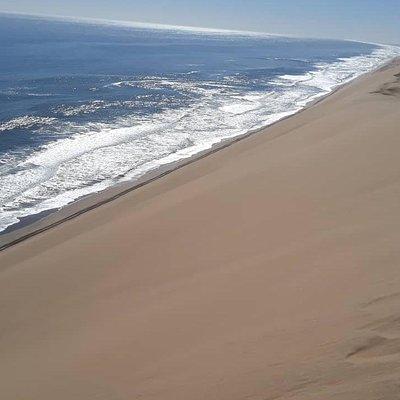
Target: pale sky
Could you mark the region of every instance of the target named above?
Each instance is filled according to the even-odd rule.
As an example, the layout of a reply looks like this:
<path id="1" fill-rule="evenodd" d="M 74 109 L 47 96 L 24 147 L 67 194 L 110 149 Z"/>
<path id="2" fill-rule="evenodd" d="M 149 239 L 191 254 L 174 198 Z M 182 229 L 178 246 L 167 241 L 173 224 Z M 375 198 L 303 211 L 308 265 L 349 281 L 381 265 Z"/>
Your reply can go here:
<path id="1" fill-rule="evenodd" d="M 33 0 L 0 0 L 0 11 L 34 14 L 98 18 L 117 20 L 145 22 L 215 28 L 256 31 L 314 37 L 340 38 L 394 44 L 400 44 L 400 0 Z"/>

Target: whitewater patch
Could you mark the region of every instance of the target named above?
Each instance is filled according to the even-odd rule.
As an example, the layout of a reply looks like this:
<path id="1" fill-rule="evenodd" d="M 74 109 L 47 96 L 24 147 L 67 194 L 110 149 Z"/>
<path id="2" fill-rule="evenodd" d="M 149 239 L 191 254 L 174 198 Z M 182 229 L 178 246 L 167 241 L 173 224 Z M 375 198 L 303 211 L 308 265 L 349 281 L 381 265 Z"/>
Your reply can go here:
<path id="1" fill-rule="evenodd" d="M 0 132 L 2 132 L 16 129 L 27 128 L 37 127 L 50 125 L 56 121 L 56 118 L 47 117 L 29 116 L 23 116 L 1 123 L 0 124 Z"/>
<path id="2" fill-rule="evenodd" d="M 332 63 L 323 63 L 315 65 L 315 70 L 302 75 L 282 75 L 272 83 L 280 85 L 295 86 L 307 86 L 316 88 L 327 94 L 338 86 L 348 82 L 361 75 L 373 70 L 390 59 L 400 55 L 400 48 L 393 46 L 382 46 L 380 49 L 376 50 L 371 54 L 367 56 L 359 56 L 348 58 L 343 58 L 336 62 Z"/>
<path id="3" fill-rule="evenodd" d="M 310 102 L 330 92 L 340 85 L 376 68 L 383 63 L 400 54 L 399 48 L 384 46 L 367 55 L 340 59 L 336 62 L 315 64 L 312 70 L 302 75 L 284 74 L 269 82 L 274 89 L 268 91 L 256 90 L 249 92 L 243 89 L 241 82 L 235 83 L 235 76 L 220 82 L 190 81 L 190 75 L 185 79 L 178 77 L 174 79 L 156 76 L 140 79 L 115 82 L 105 86 L 111 90 L 129 87 L 143 87 L 149 89 L 169 88 L 193 99 L 186 107 L 164 108 L 152 116 L 134 115 L 117 119 L 109 123 L 94 123 L 75 128 L 74 135 L 70 137 L 63 137 L 51 143 L 40 147 L 22 161 L 8 167 L 5 163 L 0 172 L 2 187 L 0 194 L 0 231 L 18 222 L 21 218 L 47 210 L 60 208 L 85 195 L 103 190 L 119 182 L 135 179 L 163 165 L 186 158 L 210 148 L 223 140 L 247 133 L 277 121 L 300 110 Z M 55 118 L 26 116 L 13 119 L 0 125 L 0 131 L 37 125 L 51 125 Z M 79 106 L 59 108 L 58 112 L 68 116 L 91 113 L 115 105 L 100 100 Z"/>

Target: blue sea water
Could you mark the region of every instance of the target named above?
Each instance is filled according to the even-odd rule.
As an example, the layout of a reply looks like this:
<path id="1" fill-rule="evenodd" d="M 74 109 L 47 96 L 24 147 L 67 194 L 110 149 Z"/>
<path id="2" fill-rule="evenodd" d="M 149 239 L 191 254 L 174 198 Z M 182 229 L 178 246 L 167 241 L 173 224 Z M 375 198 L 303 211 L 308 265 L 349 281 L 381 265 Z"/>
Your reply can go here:
<path id="1" fill-rule="evenodd" d="M 99 191 L 122 181 L 134 179 L 163 164 L 187 157 L 210 147 L 217 142 L 269 124 L 302 108 L 310 101 L 333 90 L 337 86 L 373 69 L 399 53 L 399 48 L 349 41 L 305 39 L 241 32 L 216 31 L 148 25 L 34 17 L 0 14 L 0 232 L 17 223 L 21 218 L 61 207 L 87 194 Z"/>

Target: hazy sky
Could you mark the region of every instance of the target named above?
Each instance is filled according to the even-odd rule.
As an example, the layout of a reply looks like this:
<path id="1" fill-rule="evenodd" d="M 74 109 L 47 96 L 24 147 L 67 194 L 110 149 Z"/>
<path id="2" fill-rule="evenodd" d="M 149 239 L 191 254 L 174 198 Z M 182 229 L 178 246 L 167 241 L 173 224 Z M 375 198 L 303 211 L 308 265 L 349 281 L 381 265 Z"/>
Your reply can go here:
<path id="1" fill-rule="evenodd" d="M 73 16 L 160 23 L 169 24 L 257 31 L 275 33 L 283 33 L 306 36 L 321 37 L 345 38 L 386 43 L 400 43 L 400 0 L 0 0 L 0 11 Z"/>

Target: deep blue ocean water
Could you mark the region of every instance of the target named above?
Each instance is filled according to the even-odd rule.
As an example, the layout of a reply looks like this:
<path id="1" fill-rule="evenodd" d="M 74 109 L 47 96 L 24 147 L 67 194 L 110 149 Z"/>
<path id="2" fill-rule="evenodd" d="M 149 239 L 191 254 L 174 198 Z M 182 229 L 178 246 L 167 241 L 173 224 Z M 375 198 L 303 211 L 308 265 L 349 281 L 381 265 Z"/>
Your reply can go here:
<path id="1" fill-rule="evenodd" d="M 87 194 L 99 191 L 124 180 L 133 179 L 163 164 L 183 158 L 210 147 L 214 143 L 269 124 L 304 107 L 308 102 L 361 74 L 369 71 L 398 54 L 398 48 L 348 41 L 301 39 L 258 34 L 174 28 L 54 19 L 0 14 L 0 231 L 16 223 L 23 217 L 63 206 Z"/>

